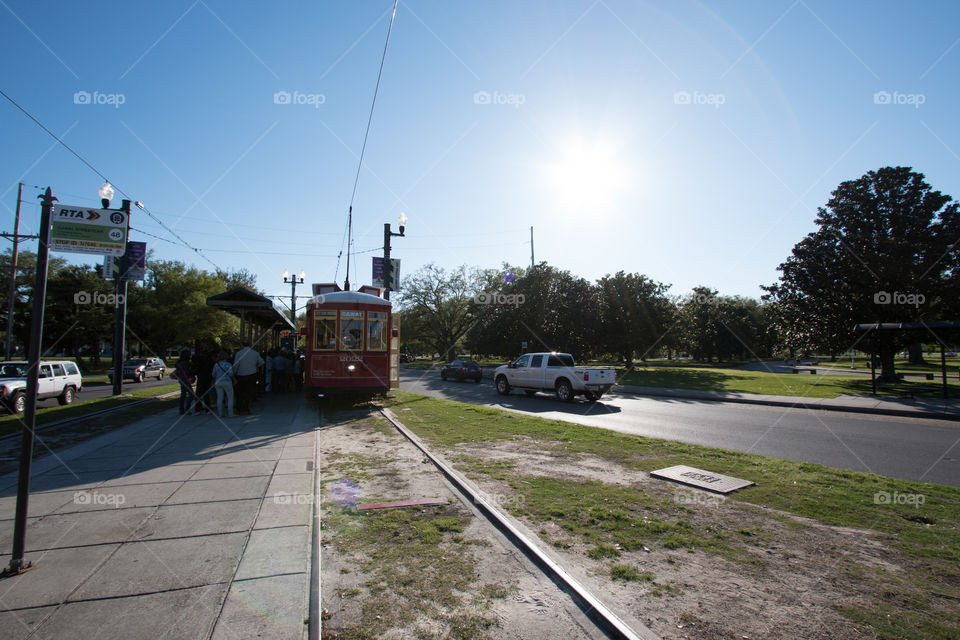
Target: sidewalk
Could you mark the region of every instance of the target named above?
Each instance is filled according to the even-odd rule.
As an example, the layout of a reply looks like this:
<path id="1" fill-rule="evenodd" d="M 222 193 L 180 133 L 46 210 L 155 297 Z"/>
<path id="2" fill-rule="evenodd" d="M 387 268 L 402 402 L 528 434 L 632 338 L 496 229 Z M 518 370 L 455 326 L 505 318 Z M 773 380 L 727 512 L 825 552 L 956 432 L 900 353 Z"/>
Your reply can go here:
<path id="1" fill-rule="evenodd" d="M 802 408 L 918 418 L 933 418 L 960 421 L 960 399 L 918 398 L 913 399 L 850 395 L 843 395 L 832 399 L 756 394 L 731 393 L 726 392 L 615 385 L 613 390 L 624 393 L 648 396 L 673 398 L 702 401 L 714 401 L 796 408 Z"/>
<path id="2" fill-rule="evenodd" d="M 0 626 L 3 638 L 124 638 L 271 638 L 300 640 L 306 637 L 310 588 L 312 506 L 315 452 L 315 407 L 295 395 L 258 400 L 253 415 L 221 421 L 209 415 L 179 417 L 173 409 L 35 461 L 31 490 L 26 558 L 35 566 L 21 575 L 0 581 Z M 10 562 L 16 494 L 16 474 L 0 475 L 0 562 L 5 568 Z"/>

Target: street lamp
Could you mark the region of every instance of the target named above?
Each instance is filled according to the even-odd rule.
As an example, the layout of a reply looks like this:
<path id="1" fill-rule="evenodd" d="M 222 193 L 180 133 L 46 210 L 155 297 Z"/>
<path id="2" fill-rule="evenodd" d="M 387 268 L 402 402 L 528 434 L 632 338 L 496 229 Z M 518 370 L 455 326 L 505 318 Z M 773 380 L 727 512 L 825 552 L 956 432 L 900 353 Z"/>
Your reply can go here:
<path id="1" fill-rule="evenodd" d="M 290 311 L 291 321 L 296 327 L 296 285 L 304 283 L 305 272 L 301 271 L 299 275 L 290 276 L 289 272 L 285 270 L 283 274 L 283 282 L 291 284 L 291 300 Z"/>
<path id="2" fill-rule="evenodd" d="M 109 182 L 106 182 L 99 188 L 98 193 L 101 199 L 102 209 L 108 209 L 115 192 Z"/>
<path id="3" fill-rule="evenodd" d="M 408 219 L 405 213 L 401 212 L 397 220 L 399 233 L 391 232 L 390 223 L 384 224 L 384 249 L 383 272 L 384 296 L 386 300 L 390 300 L 391 282 L 392 284 L 393 270 L 390 256 L 391 248 L 391 237 L 405 237 L 405 229 Z"/>

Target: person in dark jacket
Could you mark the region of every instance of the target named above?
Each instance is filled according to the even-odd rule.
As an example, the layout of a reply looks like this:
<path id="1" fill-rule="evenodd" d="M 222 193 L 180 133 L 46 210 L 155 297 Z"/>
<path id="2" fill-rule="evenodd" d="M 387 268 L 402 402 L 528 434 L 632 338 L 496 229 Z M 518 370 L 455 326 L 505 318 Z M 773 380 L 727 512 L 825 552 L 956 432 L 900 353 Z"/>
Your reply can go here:
<path id="1" fill-rule="evenodd" d="M 190 350 L 183 350 L 172 374 L 177 380 L 180 386 L 179 413 L 182 415 L 191 413 L 194 395 L 193 386 L 195 379 L 194 373 L 190 361 Z"/>
<path id="2" fill-rule="evenodd" d="M 197 382 L 196 390 L 197 398 L 195 410 L 199 412 L 211 410 L 211 392 L 213 392 L 213 379 L 212 375 L 213 359 L 212 354 L 206 350 L 200 350 L 193 358 L 191 363 L 193 370 L 196 374 Z"/>

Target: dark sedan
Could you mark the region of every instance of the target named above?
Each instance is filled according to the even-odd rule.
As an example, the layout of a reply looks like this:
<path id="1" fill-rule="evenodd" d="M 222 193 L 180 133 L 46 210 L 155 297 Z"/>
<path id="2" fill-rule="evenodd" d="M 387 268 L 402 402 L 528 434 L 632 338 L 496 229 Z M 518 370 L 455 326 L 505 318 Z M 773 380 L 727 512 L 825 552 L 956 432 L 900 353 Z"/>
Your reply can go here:
<path id="1" fill-rule="evenodd" d="M 162 359 L 153 357 L 155 358 L 146 358 L 127 360 L 122 364 L 123 379 L 130 379 L 137 383 L 141 382 L 147 377 L 155 377 L 159 380 L 163 379 L 166 369 L 166 365 Z M 112 382 L 114 373 L 112 369 L 108 371 L 108 379 Z"/>
<path id="2" fill-rule="evenodd" d="M 456 360 L 444 366 L 441 370 L 441 378 L 444 380 L 451 378 L 461 381 L 470 378 L 480 383 L 482 377 L 482 368 L 477 362 L 470 360 Z"/>

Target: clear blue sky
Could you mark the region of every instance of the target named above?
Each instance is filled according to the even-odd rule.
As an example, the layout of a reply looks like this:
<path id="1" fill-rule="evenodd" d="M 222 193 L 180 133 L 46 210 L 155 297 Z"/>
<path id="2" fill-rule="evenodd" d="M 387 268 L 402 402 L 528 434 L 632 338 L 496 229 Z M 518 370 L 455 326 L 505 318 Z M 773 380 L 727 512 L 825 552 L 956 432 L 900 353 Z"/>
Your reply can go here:
<path id="1" fill-rule="evenodd" d="M 536 258 L 592 280 L 622 269 L 672 284 L 676 295 L 702 283 L 725 293 L 758 296 L 795 243 L 812 230 L 815 213 L 838 183 L 885 165 L 912 165 L 936 188 L 956 197 L 960 194 L 960 129 L 957 125 L 960 4 L 953 2 L 766 0 L 727 2 L 603 0 L 464 1 L 400 1 L 354 208 L 356 251 L 380 248 L 383 224 L 406 212 L 408 235 L 392 244 L 406 274 L 433 260 L 444 267 L 530 263 L 529 226 L 535 226 Z M 268 294 L 287 294 L 281 272 L 305 270 L 308 282 L 332 282 L 344 236 L 347 209 L 393 1 L 320 2 L 289 0 L 273 3 L 178 0 L 159 2 L 38 3 L 26 0 L 0 0 L 0 87 L 220 268 L 250 268 Z M 0 213 L 11 231 L 17 181 L 25 182 L 24 230 L 35 230 L 39 219 L 35 185 L 50 186 L 63 203 L 95 206 L 101 180 L 6 101 L 0 101 L 4 145 L 0 160 Z M 136 209 L 132 226 L 173 243 L 132 232 L 158 256 L 213 268 Z M 374 252 L 357 255 L 350 281 L 367 284 Z"/>

